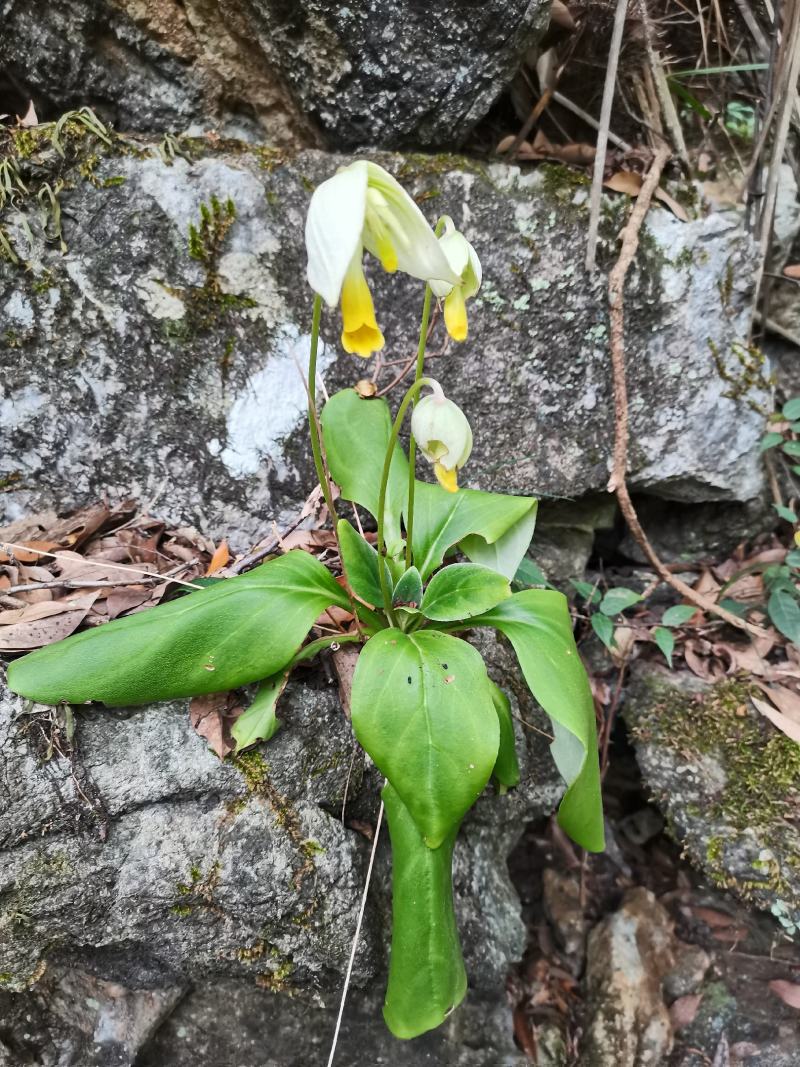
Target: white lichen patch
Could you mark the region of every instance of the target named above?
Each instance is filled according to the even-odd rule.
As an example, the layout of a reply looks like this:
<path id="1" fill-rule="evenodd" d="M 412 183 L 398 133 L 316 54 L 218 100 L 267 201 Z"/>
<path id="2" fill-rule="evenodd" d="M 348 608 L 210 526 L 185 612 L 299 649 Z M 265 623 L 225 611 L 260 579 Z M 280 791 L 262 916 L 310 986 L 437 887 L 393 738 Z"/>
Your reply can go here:
<path id="1" fill-rule="evenodd" d="M 226 445 L 220 457 L 232 475 L 239 476 L 256 474 L 267 459 L 281 475 L 286 473 L 286 465 L 281 446 L 286 437 L 306 418 L 307 396 L 301 373 L 305 374 L 308 365 L 310 334 L 301 334 L 294 325 L 284 325 L 275 339 L 272 351 L 262 369 L 250 376 L 247 386 L 236 398 L 228 413 L 226 423 Z M 323 373 L 336 357 L 334 347 L 321 343 L 318 358 L 318 373 Z"/>
<path id="2" fill-rule="evenodd" d="M 254 301 L 255 307 L 242 309 L 242 313 L 254 320 L 259 318 L 272 326 L 287 320 L 289 313 L 282 298 L 278 292 L 271 273 L 265 270 L 255 255 L 249 252 L 229 252 L 221 257 L 216 271 L 222 292 Z"/>
<path id="3" fill-rule="evenodd" d="M 165 319 L 176 321 L 182 319 L 185 315 L 186 309 L 182 300 L 167 289 L 161 281 L 151 276 L 145 276 L 135 281 L 135 288 L 148 314 L 154 318 L 161 320 Z"/>
<path id="4" fill-rule="evenodd" d="M 22 328 L 27 329 L 31 328 L 34 323 L 34 310 L 29 300 L 18 291 L 11 294 L 11 296 L 4 306 L 4 311 L 6 316 Z"/>

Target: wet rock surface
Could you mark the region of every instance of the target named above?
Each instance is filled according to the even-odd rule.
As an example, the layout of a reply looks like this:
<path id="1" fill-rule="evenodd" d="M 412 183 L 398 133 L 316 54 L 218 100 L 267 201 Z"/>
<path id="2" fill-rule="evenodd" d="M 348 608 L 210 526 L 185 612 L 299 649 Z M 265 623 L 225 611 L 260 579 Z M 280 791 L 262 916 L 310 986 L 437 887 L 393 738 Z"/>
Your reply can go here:
<path id="1" fill-rule="evenodd" d="M 438 6 L 434 20 L 425 6 L 411 1 L 356 0 L 346 6 L 320 0 L 284 3 L 279 0 L 185 0 L 104 0 L 21 3 L 11 0 L 4 8 L 5 43 L 0 43 L 0 59 L 16 83 L 36 99 L 40 115 L 89 104 L 123 131 L 184 131 L 216 128 L 224 134 L 267 139 L 274 144 L 310 145 L 329 138 L 338 146 L 458 145 L 483 116 L 517 71 L 521 58 L 546 29 L 549 5 L 541 0 L 515 0 L 511 3 L 452 0 Z"/>
<path id="2" fill-rule="evenodd" d="M 2 826 L 0 890 L 0 1004 L 5 1015 L 23 1018 L 39 1003 L 79 1001 L 83 1006 L 75 1019 L 56 1013 L 36 1040 L 36 1063 L 86 1066 L 111 1062 L 129 1065 L 140 1051 L 145 1064 L 196 1062 L 207 1047 L 209 1064 L 240 1064 L 276 1067 L 315 1061 L 332 1032 L 371 843 L 360 830 L 375 823 L 381 780 L 355 744 L 334 690 L 313 677 L 290 684 L 278 710 L 284 724 L 271 743 L 230 763 L 221 763 L 189 727 L 184 702 L 122 711 L 79 709 L 73 753 L 46 708 L 25 711 L 20 700 L 4 690 L 0 739 Z M 541 735 L 517 725 L 523 784 L 505 796 L 485 795 L 466 821 L 454 856 L 457 910 L 470 982 L 468 1001 L 441 1030 L 408 1047 L 394 1044 L 380 1017 L 389 936 L 389 854 L 383 839 L 353 975 L 353 1013 L 345 1032 L 342 1064 L 359 1064 L 358 1049 L 392 1049 L 391 1062 L 414 1064 L 414 1047 L 436 1061 L 477 1067 L 517 1062 L 503 990 L 507 968 L 522 953 L 526 934 L 505 861 L 526 822 L 552 812 L 563 789 Z M 515 712 L 528 722 L 542 722 L 530 699 L 517 703 L 517 678 L 510 653 L 496 641 L 483 639 L 493 678 L 510 689 Z M 248 1021 L 242 1041 L 199 1025 L 222 988 Z M 141 1052 L 159 1023 L 185 997 L 180 1009 L 148 1053 Z M 79 973 L 96 982 L 89 1002 L 77 994 Z M 52 741 L 55 755 L 43 760 Z"/>
<path id="3" fill-rule="evenodd" d="M 6 520 L 47 505 L 73 506 L 105 494 L 156 501 L 162 512 L 243 547 L 270 521 L 292 516 L 307 493 L 311 467 L 303 429 L 305 394 L 296 364 L 307 362 L 310 298 L 304 279 L 303 221 L 312 186 L 333 172 L 342 159 L 312 152 L 285 158 L 273 150 L 232 146 L 216 153 L 195 145 L 202 158 L 165 161 L 153 150 L 131 151 L 95 161 L 89 181 L 73 166 L 61 198 L 65 255 L 44 238 L 38 206 L 21 202 L 33 235 L 33 248 L 17 213 L 10 213 L 5 227 L 28 268 L 0 263 L 0 304 L 6 316 L 3 416 L 0 433 L 6 488 L 0 507 Z M 605 280 L 583 273 L 587 187 L 565 169 L 544 167 L 533 173 L 451 157 L 397 156 L 383 160 L 417 194 L 430 217 L 447 210 L 480 251 L 485 283 L 471 306 L 470 338 L 442 349 L 442 334 L 434 334 L 431 367 L 472 420 L 476 445 L 464 480 L 473 487 L 570 499 L 606 490 L 613 432 L 608 363 Z M 746 337 L 752 248 L 732 215 L 715 214 L 686 224 L 657 207 L 649 216 L 626 298 L 628 325 L 626 336 L 632 428 L 629 482 L 634 490 L 682 502 L 748 501 L 759 496 L 763 482 L 757 448 L 769 387 L 750 365 Z M 413 352 L 422 289 L 408 278 L 375 275 L 376 308 L 387 339 L 386 360 Z M 370 368 L 338 351 L 338 312 L 324 319 L 320 369 L 329 390 L 348 385 Z M 189 254 L 189 229 L 214 196 L 220 201 L 220 223 L 208 238 L 205 263 Z M 625 203 L 608 200 L 601 225 L 601 258 L 610 262 Z M 587 532 L 577 529 L 575 552 L 585 553 Z"/>

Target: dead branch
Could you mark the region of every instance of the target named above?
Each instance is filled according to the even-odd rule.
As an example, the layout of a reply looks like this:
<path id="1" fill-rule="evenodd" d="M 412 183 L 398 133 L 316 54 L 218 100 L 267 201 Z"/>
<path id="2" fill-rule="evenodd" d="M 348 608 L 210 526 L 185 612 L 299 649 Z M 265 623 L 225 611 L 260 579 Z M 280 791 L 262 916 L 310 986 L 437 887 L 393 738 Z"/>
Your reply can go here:
<path id="1" fill-rule="evenodd" d="M 697 592 L 672 573 L 669 567 L 661 561 L 644 532 L 630 498 L 626 482 L 629 435 L 629 419 L 624 342 L 624 286 L 626 275 L 638 249 L 640 229 L 671 151 L 668 146 L 662 145 L 657 150 L 622 234 L 619 258 L 609 275 L 608 290 L 610 321 L 610 347 L 613 377 L 615 421 L 615 438 L 612 471 L 607 490 L 616 494 L 622 513 L 633 536 L 660 577 L 687 600 L 703 610 L 754 636 L 764 636 L 764 631 L 721 607 L 706 596 Z"/>

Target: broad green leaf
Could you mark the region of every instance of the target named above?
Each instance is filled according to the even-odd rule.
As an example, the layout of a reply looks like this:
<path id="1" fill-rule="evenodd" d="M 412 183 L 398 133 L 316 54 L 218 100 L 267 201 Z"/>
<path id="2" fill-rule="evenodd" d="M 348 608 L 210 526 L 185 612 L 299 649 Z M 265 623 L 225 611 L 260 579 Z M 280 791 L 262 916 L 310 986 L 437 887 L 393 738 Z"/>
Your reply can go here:
<path id="1" fill-rule="evenodd" d="M 551 751 L 557 767 L 568 787 L 559 809 L 559 821 L 564 830 L 580 845 L 592 851 L 601 851 L 604 846 L 603 817 L 601 800 L 594 705 L 587 677 L 576 648 L 566 598 L 559 592 L 548 590 L 526 590 L 514 594 L 489 612 L 471 621 L 471 625 L 491 626 L 503 633 L 513 646 L 526 681 L 534 697 L 551 718 L 555 737 Z"/>
<path id="2" fill-rule="evenodd" d="M 392 602 L 394 606 L 401 606 L 419 608 L 423 594 L 422 580 L 417 568 L 412 566 L 406 570 L 395 586 Z"/>
<path id="3" fill-rule="evenodd" d="M 675 637 L 671 630 L 661 627 L 656 627 L 652 632 L 654 640 L 664 655 L 671 670 L 673 666 L 672 657 L 675 645 Z"/>
<path id="4" fill-rule="evenodd" d="M 472 563 L 450 564 L 436 573 L 427 587 L 420 606 L 423 614 L 433 621 L 452 621 L 468 618 L 483 613 L 511 595 L 510 582 L 496 571 Z"/>
<path id="5" fill-rule="evenodd" d="M 381 475 L 391 431 L 392 421 L 388 406 L 383 399 L 362 399 L 354 389 L 344 389 L 330 398 L 321 412 L 321 424 L 328 463 L 334 480 L 339 486 L 343 497 L 364 507 L 377 519 Z M 408 481 L 408 460 L 399 444 L 394 451 L 387 490 L 385 514 L 385 542 L 391 555 L 402 541 L 400 519 L 407 497 Z"/>
<path id="6" fill-rule="evenodd" d="M 778 630 L 794 644 L 800 644 L 800 606 L 794 596 L 786 590 L 779 589 L 771 594 L 767 606 L 769 617 Z"/>
<path id="7" fill-rule="evenodd" d="M 697 607 L 693 605 L 676 604 L 665 610 L 661 622 L 663 626 L 672 627 L 678 627 L 683 625 L 689 621 L 698 611 Z"/>
<path id="8" fill-rule="evenodd" d="M 793 568 L 797 568 L 800 567 L 800 550 L 794 549 L 788 552 L 785 559 L 786 564 Z"/>
<path id="9" fill-rule="evenodd" d="M 797 523 L 797 517 L 794 511 L 790 508 L 786 506 L 777 504 L 773 504 L 773 508 L 781 518 L 793 524 Z"/>
<path id="10" fill-rule="evenodd" d="M 784 418 L 790 422 L 800 418 L 800 397 L 794 397 L 787 401 L 782 408 L 782 414 Z"/>
<path id="11" fill-rule="evenodd" d="M 500 742 L 497 757 L 493 771 L 493 776 L 500 784 L 503 791 L 519 784 L 520 774 L 516 750 L 516 740 L 509 699 L 503 691 L 492 682 L 492 696 L 500 727 Z"/>
<path id="12" fill-rule="evenodd" d="M 544 573 L 535 562 L 526 557 L 521 562 L 513 579 L 514 582 L 525 587 L 535 587 L 552 588 Z"/>
<path id="13" fill-rule="evenodd" d="M 602 613 L 608 616 L 615 616 L 643 599 L 640 594 L 632 590 L 622 587 L 618 587 L 608 590 L 600 602 L 599 609 Z"/>
<path id="14" fill-rule="evenodd" d="M 769 450 L 782 443 L 784 439 L 782 433 L 770 432 L 762 436 L 759 447 L 761 452 Z"/>
<path id="15" fill-rule="evenodd" d="M 790 430 L 795 433 L 800 432 L 800 421 L 790 423 Z"/>
<path id="16" fill-rule="evenodd" d="M 746 618 L 752 607 L 730 598 L 723 598 L 719 603 L 724 609 L 741 618 Z"/>
<path id="17" fill-rule="evenodd" d="M 614 624 L 610 618 L 600 613 L 596 613 L 591 616 L 590 623 L 595 634 L 610 651 L 615 647 L 614 628 Z"/>
<path id="18" fill-rule="evenodd" d="M 452 853 L 458 826 L 453 828 L 438 849 L 428 848 L 408 810 L 391 784 L 387 783 L 382 792 L 392 846 L 392 934 L 389 976 L 384 1008 L 384 1018 L 391 1032 L 398 1038 L 410 1039 L 439 1026 L 466 994 L 467 982 L 454 911 L 452 884 Z"/>
<path id="19" fill-rule="evenodd" d="M 800 456 L 800 441 L 786 441 L 782 447 L 782 451 L 786 454 L 795 457 Z"/>
<path id="20" fill-rule="evenodd" d="M 491 775 L 499 747 L 499 728 L 486 669 L 480 654 L 463 640 L 431 629 L 411 633 L 389 628 L 372 637 L 361 652 L 354 675 L 351 699 L 352 725 L 359 742 L 396 789 L 430 848 L 437 848 L 473 804 Z"/>
<path id="21" fill-rule="evenodd" d="M 369 604 L 382 607 L 383 603 L 379 577 L 377 552 L 353 527 L 347 520 L 341 519 L 337 525 L 337 531 L 344 569 L 354 593 Z M 388 588 L 391 593 L 393 583 L 385 560 L 384 565 Z"/>
<path id="22" fill-rule="evenodd" d="M 247 572 L 148 611 L 120 619 L 45 647 L 14 662 L 9 669 L 9 685 L 15 692 L 44 703 L 100 701 L 112 706 L 132 705 L 227 690 L 277 674 L 292 658 L 319 614 L 332 604 L 348 608 L 347 596 L 322 564 L 307 553 L 296 550 Z"/>
<path id="23" fill-rule="evenodd" d="M 250 705 L 235 722 L 231 730 L 232 736 L 236 743 L 236 753 L 260 741 L 268 741 L 282 725 L 276 716 L 276 704 L 284 690 L 291 670 L 286 668 L 261 683 Z"/>
<path id="24" fill-rule="evenodd" d="M 790 468 L 794 474 L 800 474 L 800 465 L 794 465 Z"/>
<path id="25" fill-rule="evenodd" d="M 602 597 L 601 591 L 594 585 L 588 582 L 570 579 L 570 583 L 584 600 L 587 603 L 595 604 L 599 602 Z"/>
<path id="26" fill-rule="evenodd" d="M 466 489 L 451 493 L 437 485 L 418 481 L 416 485 L 412 548 L 414 560 L 424 580 L 440 566 L 447 550 L 457 544 L 472 561 L 496 570 L 510 580 L 514 575 L 530 544 L 536 519 L 537 501 L 533 498 L 510 496 Z"/>

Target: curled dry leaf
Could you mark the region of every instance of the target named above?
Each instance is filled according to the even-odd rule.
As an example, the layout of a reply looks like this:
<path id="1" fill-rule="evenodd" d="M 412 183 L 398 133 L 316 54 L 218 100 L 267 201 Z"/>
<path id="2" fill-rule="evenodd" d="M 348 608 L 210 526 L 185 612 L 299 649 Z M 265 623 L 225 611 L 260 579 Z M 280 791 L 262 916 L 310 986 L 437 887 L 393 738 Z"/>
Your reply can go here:
<path id="1" fill-rule="evenodd" d="M 773 723 L 778 729 L 795 742 L 800 743 L 800 724 L 772 706 L 771 704 L 751 696 L 751 700 L 756 709 Z"/>
<path id="2" fill-rule="evenodd" d="M 768 686 L 760 682 L 754 682 L 760 687 L 774 705 L 788 718 L 800 725 L 800 695 L 794 691 L 784 686 Z"/>
<path id="3" fill-rule="evenodd" d="M 800 264 L 792 264 L 784 267 L 783 272 L 784 276 L 788 278 L 800 280 Z"/>
<path id="4" fill-rule="evenodd" d="M 231 558 L 228 546 L 227 541 L 223 539 L 214 551 L 210 562 L 205 572 L 206 576 L 210 576 L 227 565 Z"/>
<path id="5" fill-rule="evenodd" d="M 26 651 L 44 646 L 71 635 L 86 617 L 98 596 L 98 590 L 58 600 L 31 604 L 23 608 L 0 613 L 0 651 Z"/>
<path id="6" fill-rule="evenodd" d="M 791 1007 L 800 1010 L 800 985 L 786 980 L 777 979 L 769 982 L 769 989 L 776 995 L 786 1004 Z"/>
<path id="7" fill-rule="evenodd" d="M 550 17 L 551 21 L 563 29 L 572 32 L 576 27 L 575 22 L 566 4 L 558 0 L 551 0 L 550 13 Z"/>
<path id="8" fill-rule="evenodd" d="M 352 689 L 353 677 L 358 659 L 359 653 L 351 644 L 346 644 L 336 650 L 332 655 L 333 665 L 337 676 L 340 701 L 346 717 L 350 719 L 350 705 Z"/>
<path id="9" fill-rule="evenodd" d="M 197 734 L 207 740 L 209 746 L 221 760 L 235 749 L 235 742 L 231 734 L 231 728 L 244 709 L 233 692 L 222 692 L 192 698 L 189 707 L 190 724 Z"/>

